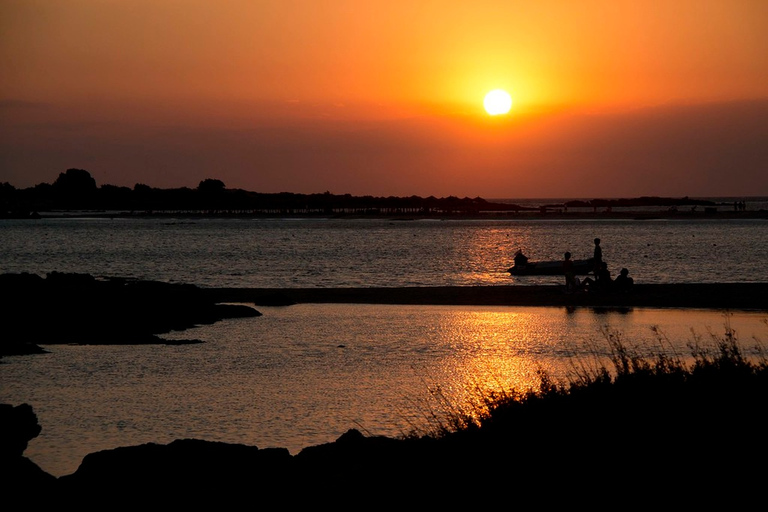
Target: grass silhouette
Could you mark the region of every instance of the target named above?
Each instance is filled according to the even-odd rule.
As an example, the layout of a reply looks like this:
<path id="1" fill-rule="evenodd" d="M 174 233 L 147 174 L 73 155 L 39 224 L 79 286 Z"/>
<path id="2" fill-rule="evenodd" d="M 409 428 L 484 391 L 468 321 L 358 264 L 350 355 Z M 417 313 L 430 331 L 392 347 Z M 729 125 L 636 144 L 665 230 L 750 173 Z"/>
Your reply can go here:
<path id="1" fill-rule="evenodd" d="M 438 386 L 430 391 L 438 405 L 424 409 L 426 426 L 415 427 L 404 438 L 412 440 L 437 439 L 436 466 L 460 468 L 461 477 L 450 480 L 451 485 L 498 486 L 542 493 L 559 504 L 578 503 L 604 506 L 612 500 L 611 508 L 628 508 L 665 505 L 685 508 L 721 504 L 737 508 L 764 494 L 766 477 L 764 463 L 768 448 L 765 438 L 768 397 L 768 359 L 760 339 L 751 347 L 745 347 L 731 327 L 727 312 L 724 335 L 710 334 L 710 340 L 694 335 L 686 355 L 660 349 L 644 355 L 629 345 L 617 333 L 604 333 L 610 350 L 608 358 L 574 362 L 568 377 L 559 383 L 542 370 L 538 389 L 489 391 L 477 386 L 472 401 L 462 404 L 451 403 Z M 661 332 L 656 331 L 660 346 L 669 344 Z"/>
<path id="2" fill-rule="evenodd" d="M 430 390 L 438 405 L 425 410 L 426 426 L 416 427 L 405 436 L 410 439 L 436 438 L 452 451 L 451 462 L 468 467 L 483 467 L 505 461 L 504 478 L 540 487 L 546 478 L 559 488 L 581 489 L 599 481 L 606 492 L 618 496 L 628 485 L 666 488 L 681 500 L 695 498 L 681 488 L 697 491 L 702 502 L 717 489 L 720 498 L 734 490 L 732 498 L 764 488 L 765 476 L 763 461 L 768 452 L 764 437 L 768 399 L 768 358 L 760 340 L 746 348 L 730 325 L 727 313 L 724 335 L 697 336 L 688 344 L 689 354 L 680 354 L 660 349 L 644 356 L 615 333 L 604 333 L 611 353 L 607 358 L 573 362 L 568 378 L 558 382 L 543 371 L 538 389 L 489 391 L 477 387 L 472 402 L 455 405 L 436 388 Z M 656 332 L 661 346 L 668 344 L 662 333 Z"/>
<path id="3" fill-rule="evenodd" d="M 465 404 L 453 404 L 438 385 L 430 389 L 430 395 L 438 405 L 424 408 L 425 426 L 415 426 L 405 437 L 429 436 L 441 438 L 453 435 L 515 430 L 527 423 L 540 423 L 542 428 L 554 415 L 572 418 L 598 417 L 610 414 L 612 422 L 623 421 L 626 427 L 658 421 L 691 423 L 696 418 L 703 421 L 715 413 L 729 413 L 734 421 L 744 415 L 749 418 L 752 411 L 759 412 L 768 395 L 768 357 L 761 340 L 755 338 L 753 347 L 745 347 L 730 324 L 730 315 L 726 312 L 724 335 L 711 334 L 709 342 L 694 332 L 688 355 L 665 349 L 673 346 L 661 331 L 654 329 L 660 348 L 644 356 L 637 347 L 628 346 L 619 333 L 603 331 L 610 355 L 606 358 L 598 355 L 599 349 L 594 349 L 594 361 L 578 359 L 571 361 L 571 370 L 565 379 L 556 380 L 543 370 L 539 371 L 540 384 L 537 390 L 487 390 L 476 384 L 472 400 Z"/>

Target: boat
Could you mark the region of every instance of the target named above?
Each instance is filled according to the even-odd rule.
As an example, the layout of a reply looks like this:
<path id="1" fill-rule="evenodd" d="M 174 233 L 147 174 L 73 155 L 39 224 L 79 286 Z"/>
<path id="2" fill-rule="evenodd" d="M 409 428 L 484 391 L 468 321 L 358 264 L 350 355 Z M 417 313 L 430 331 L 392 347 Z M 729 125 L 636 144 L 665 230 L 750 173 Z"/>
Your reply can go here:
<path id="1" fill-rule="evenodd" d="M 532 261 L 520 262 L 509 268 L 508 271 L 511 275 L 563 275 L 563 260 L 543 260 L 541 261 Z M 585 259 L 583 260 L 573 260 L 574 266 L 574 273 L 577 275 L 586 275 L 591 273 L 593 269 L 592 259 Z"/>

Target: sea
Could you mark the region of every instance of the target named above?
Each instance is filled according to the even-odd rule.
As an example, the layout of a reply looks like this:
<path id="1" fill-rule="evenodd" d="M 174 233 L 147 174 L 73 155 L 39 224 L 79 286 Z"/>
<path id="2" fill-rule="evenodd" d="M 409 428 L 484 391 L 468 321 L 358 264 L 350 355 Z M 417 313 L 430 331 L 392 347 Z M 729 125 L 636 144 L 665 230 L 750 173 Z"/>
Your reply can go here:
<path id="1" fill-rule="evenodd" d="M 196 338 L 204 343 L 138 346 L 42 345 L 49 353 L 0 359 L 0 403 L 32 405 L 43 431 L 31 441 L 24 455 L 57 477 L 73 473 L 87 454 L 112 448 L 190 438 L 267 447 L 284 447 L 294 454 L 306 447 L 333 441 L 352 427 L 368 435 L 395 436 L 433 432 L 455 411 L 473 412 L 489 393 L 536 389 L 542 373 L 563 384 L 583 372 L 610 365 L 611 339 L 649 357 L 662 352 L 689 361 L 692 347 L 713 347 L 730 332 L 748 354 L 760 358 L 768 338 L 768 312 L 637 308 L 612 310 L 580 308 L 499 306 L 427 306 L 340 304 L 301 304 L 281 307 L 257 307 L 262 316 L 228 320 L 162 335 L 169 340 Z M 521 286 L 562 283 L 558 276 L 510 276 L 514 252 L 521 250 L 532 260 L 560 259 L 567 250 L 577 259 L 591 257 L 594 238 L 600 238 L 603 256 L 613 274 L 626 267 L 637 283 L 768 282 L 768 220 L 764 218 L 670 217 L 564 219 L 541 217 L 486 219 L 289 218 L 62 216 L 0 221 L 0 273 L 68 272 L 219 287 L 295 288 L 354 287 Z M 768 209 L 768 198 L 746 198 L 747 208 Z M 535 206 L 537 200 L 508 200 Z M 717 198 L 726 208 L 734 198 Z"/>

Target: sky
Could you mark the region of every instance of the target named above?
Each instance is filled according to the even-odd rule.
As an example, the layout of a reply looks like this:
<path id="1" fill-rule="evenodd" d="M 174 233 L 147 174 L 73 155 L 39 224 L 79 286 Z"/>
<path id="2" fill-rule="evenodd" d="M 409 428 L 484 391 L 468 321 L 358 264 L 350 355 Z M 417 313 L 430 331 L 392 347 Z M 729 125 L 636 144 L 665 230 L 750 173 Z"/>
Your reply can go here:
<path id="1" fill-rule="evenodd" d="M 382 196 L 517 198 L 571 198 L 768 196 L 768 0 L 609 0 L 465 1 L 445 0 L 0 0 L 0 181 L 21 188 L 52 182 L 69 168 L 85 169 L 101 184 L 133 187 L 137 182 L 159 188 L 196 187 L 202 179 L 221 179 L 227 187 L 260 192 L 324 193 Z M 486 92 L 501 88 L 510 94 L 514 103 L 507 114 L 491 116 L 482 107 Z"/>

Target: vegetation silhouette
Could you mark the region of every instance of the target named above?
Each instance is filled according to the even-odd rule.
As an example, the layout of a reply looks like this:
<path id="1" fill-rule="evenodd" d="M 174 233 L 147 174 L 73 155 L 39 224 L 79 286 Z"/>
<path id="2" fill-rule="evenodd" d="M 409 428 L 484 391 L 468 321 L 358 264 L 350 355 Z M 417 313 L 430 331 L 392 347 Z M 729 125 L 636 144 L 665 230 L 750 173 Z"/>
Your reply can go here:
<path id="1" fill-rule="evenodd" d="M 616 206 L 669 205 L 703 205 L 712 207 L 715 203 L 702 200 L 649 197 L 630 199 L 578 201 L 535 207 L 489 201 L 480 197 L 475 198 L 450 196 L 441 198 L 416 196 L 400 197 L 354 196 L 350 194 L 334 194 L 330 192 L 305 194 L 287 192 L 265 193 L 227 188 L 223 181 L 211 178 L 202 180 L 196 189 L 186 187 L 166 189 L 154 188 L 138 182 L 131 188 L 106 184 L 99 186 L 89 172 L 83 169 L 71 168 L 60 174 L 53 184 L 43 183 L 19 190 L 8 182 L 0 183 L 0 218 L 39 218 L 40 212 L 75 211 L 121 212 L 132 215 L 186 214 L 191 215 L 294 215 L 311 216 L 350 215 L 449 216 L 453 215 L 514 214 L 521 212 L 567 211 L 568 207 L 608 208 Z"/>
<path id="2" fill-rule="evenodd" d="M 70 169 L 61 174 L 53 184 L 42 183 L 28 189 L 17 189 L 8 183 L 0 183 L 0 216 L 23 217 L 34 216 L 43 211 L 74 210 L 119 210 L 157 214 L 166 212 L 214 215 L 277 214 L 283 215 L 386 214 L 427 215 L 435 213 L 448 214 L 476 214 L 482 211 L 495 211 L 512 212 L 527 209 L 518 205 L 490 202 L 480 198 L 460 198 L 452 196 L 445 198 L 411 196 L 407 197 L 387 197 L 339 195 L 328 192 L 311 194 L 288 193 L 263 193 L 227 188 L 222 180 L 208 178 L 201 181 L 196 189 L 187 188 L 161 189 L 138 183 L 133 188 L 104 185 L 97 187 L 95 181 L 86 170 Z"/>

